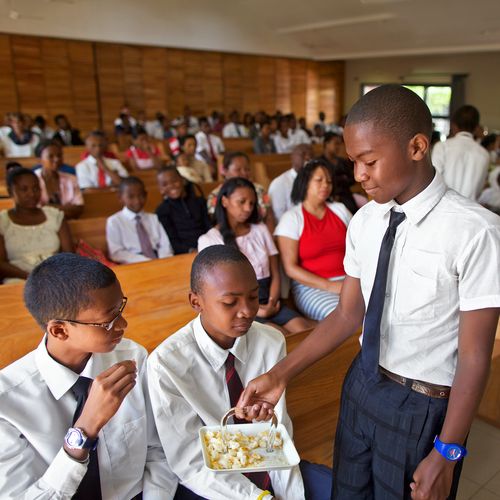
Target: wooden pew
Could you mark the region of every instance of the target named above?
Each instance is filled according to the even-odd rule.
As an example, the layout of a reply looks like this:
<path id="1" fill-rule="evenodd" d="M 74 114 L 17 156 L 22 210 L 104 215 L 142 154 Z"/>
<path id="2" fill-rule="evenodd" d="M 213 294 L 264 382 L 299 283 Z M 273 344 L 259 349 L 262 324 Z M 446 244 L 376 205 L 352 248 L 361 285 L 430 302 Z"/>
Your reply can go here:
<path id="1" fill-rule="evenodd" d="M 254 153 L 253 145 L 253 141 L 248 138 L 222 138 L 224 144 L 226 152 L 243 152 L 249 155 Z"/>
<path id="2" fill-rule="evenodd" d="M 14 203 L 12 198 L 0 198 L 0 210 L 10 209 L 14 207 Z"/>
<path id="3" fill-rule="evenodd" d="M 97 218 L 92 218 L 73 220 L 69 220 L 68 222 L 73 240 L 76 246 L 80 239 L 94 248 L 102 251 L 107 255 L 106 224 L 107 217 L 95 217 Z"/>

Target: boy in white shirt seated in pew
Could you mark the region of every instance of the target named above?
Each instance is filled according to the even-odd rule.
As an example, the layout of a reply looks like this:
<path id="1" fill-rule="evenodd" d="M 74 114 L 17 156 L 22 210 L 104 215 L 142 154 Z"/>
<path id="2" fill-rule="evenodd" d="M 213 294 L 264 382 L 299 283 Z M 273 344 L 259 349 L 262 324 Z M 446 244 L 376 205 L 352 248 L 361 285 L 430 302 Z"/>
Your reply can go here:
<path id="1" fill-rule="evenodd" d="M 109 256 L 114 261 L 123 264 L 141 262 L 159 258 L 171 257 L 174 253 L 170 241 L 156 214 L 144 212 L 144 206 L 146 202 L 147 192 L 144 183 L 140 178 L 131 176 L 121 180 L 119 189 L 120 199 L 124 206 L 122 210 L 109 217 L 106 224 L 106 236 Z"/>
<path id="2" fill-rule="evenodd" d="M 146 387 L 146 349 L 123 337 L 128 322 L 122 316 L 127 300 L 113 271 L 99 262 L 69 253 L 60 253 L 44 261 L 33 270 L 26 283 L 24 293 L 26 306 L 46 334 L 35 350 L 0 371 L 0 498 L 106 500 L 173 499 L 178 481 L 169 468 L 155 429 Z"/>
<path id="3" fill-rule="evenodd" d="M 285 338 L 278 330 L 254 321 L 259 307 L 258 288 L 255 272 L 247 258 L 235 247 L 223 245 L 215 245 L 202 250 L 194 260 L 191 275 L 190 303 L 199 316 L 163 342 L 150 356 L 148 362 L 148 379 L 150 395 L 156 424 L 167 458 L 180 482 L 175 500 L 207 498 L 223 500 L 233 498 L 252 500 L 275 498 L 288 500 L 321 499 L 329 498 L 331 483 L 326 467 L 305 463 L 302 472 L 306 474 L 303 481 L 299 467 L 244 475 L 238 472 L 217 475 L 205 468 L 198 433 L 202 425 L 217 425 L 225 412 L 236 405 L 244 384 L 257 374 L 262 373 L 286 354 Z M 275 409 L 278 418 L 292 436 L 292 426 L 283 396 Z M 323 494 L 310 494 L 308 490 L 309 478 Z M 264 418 L 268 415 L 254 415 Z"/>

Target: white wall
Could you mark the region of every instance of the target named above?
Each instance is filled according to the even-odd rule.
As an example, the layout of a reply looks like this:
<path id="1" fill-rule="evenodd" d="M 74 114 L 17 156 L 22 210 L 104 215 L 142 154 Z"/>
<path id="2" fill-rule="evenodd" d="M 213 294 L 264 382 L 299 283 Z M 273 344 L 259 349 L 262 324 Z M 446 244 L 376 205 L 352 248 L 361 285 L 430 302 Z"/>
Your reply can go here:
<path id="1" fill-rule="evenodd" d="M 351 60 L 346 62 L 345 73 L 345 90 L 344 107 L 345 113 L 360 96 L 361 83 L 451 83 L 451 74 L 468 74 L 466 85 L 466 102 L 477 107 L 480 111 L 482 124 L 490 129 L 500 130 L 500 52 L 490 52 L 486 53 L 474 53 L 440 56 L 414 56 Z"/>

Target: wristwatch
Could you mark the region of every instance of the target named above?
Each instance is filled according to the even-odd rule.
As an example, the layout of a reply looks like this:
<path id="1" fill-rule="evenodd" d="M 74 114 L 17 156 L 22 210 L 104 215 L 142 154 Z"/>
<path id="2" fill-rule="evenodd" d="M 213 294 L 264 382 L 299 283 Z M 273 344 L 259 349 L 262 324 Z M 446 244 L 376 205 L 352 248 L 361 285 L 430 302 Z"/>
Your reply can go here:
<path id="1" fill-rule="evenodd" d="M 443 443 L 437 435 L 434 440 L 434 448 L 446 459 L 450 461 L 457 461 L 463 458 L 467 455 L 467 449 L 464 447 L 457 444 L 449 444 Z"/>
<path id="2" fill-rule="evenodd" d="M 69 449 L 74 450 L 88 449 L 95 450 L 97 446 L 98 441 L 98 437 L 94 438 L 95 439 L 88 438 L 84 431 L 82 429 L 75 427 L 76 428 L 70 427 L 65 436 L 64 441 L 66 445 Z"/>

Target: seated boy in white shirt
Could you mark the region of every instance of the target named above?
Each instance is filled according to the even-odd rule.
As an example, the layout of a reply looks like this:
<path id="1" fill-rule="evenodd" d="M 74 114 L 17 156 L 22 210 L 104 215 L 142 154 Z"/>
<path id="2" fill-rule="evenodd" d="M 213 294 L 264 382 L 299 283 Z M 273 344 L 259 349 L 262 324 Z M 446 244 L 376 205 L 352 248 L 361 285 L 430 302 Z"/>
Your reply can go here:
<path id="1" fill-rule="evenodd" d="M 272 327 L 254 322 L 259 306 L 256 275 L 248 259 L 235 247 L 223 245 L 215 245 L 202 250 L 194 260 L 191 275 L 190 303 L 199 316 L 163 342 L 150 356 L 148 362 L 148 375 L 150 395 L 157 427 L 166 455 L 181 483 L 175 498 L 180 500 L 197 498 L 224 499 L 232 498 L 255 500 L 271 497 L 270 490 L 278 499 L 299 500 L 306 498 L 301 473 L 298 467 L 264 473 L 260 477 L 246 476 L 241 473 L 215 474 L 204 467 L 198 432 L 203 425 L 216 425 L 227 410 L 235 406 L 241 392 L 233 388 L 237 376 L 243 385 L 254 376 L 263 372 L 286 354 L 286 345 L 283 335 Z M 284 424 L 291 436 L 292 426 L 283 397 L 275 408 L 279 421 Z M 324 488 L 329 496 L 330 484 Z"/>
<path id="2" fill-rule="evenodd" d="M 144 498 L 172 499 L 178 483 L 167 463 L 154 426 L 146 386 L 146 349 L 123 337 L 127 324 L 122 315 L 127 300 L 113 271 L 96 261 L 68 253 L 60 253 L 44 261 L 33 270 L 26 283 L 24 293 L 26 306 L 46 334 L 35 350 L 0 371 L 0 497 L 5 498 L 35 498 L 125 500 Z"/>
<path id="3" fill-rule="evenodd" d="M 152 259 L 169 257 L 174 254 L 173 249 L 167 235 L 156 214 L 143 212 L 147 196 L 147 192 L 141 179 L 132 176 L 124 179 L 120 182 L 119 193 L 121 201 L 124 206 L 122 210 L 109 217 L 106 226 L 106 236 L 109 256 L 114 261 L 120 263 L 131 263 L 147 261 Z"/>
<path id="4" fill-rule="evenodd" d="M 115 158 L 109 158 L 105 156 L 106 146 L 106 139 L 104 133 L 100 131 L 93 131 L 87 137 L 85 143 L 87 149 L 88 155 L 85 159 L 78 163 L 75 168 L 79 186 L 81 189 L 92 188 L 102 188 L 110 186 L 119 186 L 121 179 L 128 176 L 128 172 L 119 160 Z"/>

